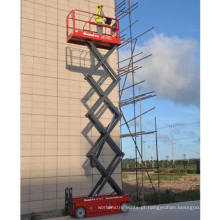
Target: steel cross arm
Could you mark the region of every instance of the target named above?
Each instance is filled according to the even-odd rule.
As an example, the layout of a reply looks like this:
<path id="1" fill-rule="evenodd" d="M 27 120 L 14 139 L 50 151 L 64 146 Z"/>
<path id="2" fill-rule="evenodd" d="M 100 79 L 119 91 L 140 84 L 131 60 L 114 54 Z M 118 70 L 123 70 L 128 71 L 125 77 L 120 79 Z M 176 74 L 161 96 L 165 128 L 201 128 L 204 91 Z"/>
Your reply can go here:
<path id="1" fill-rule="evenodd" d="M 118 157 L 116 156 L 111 163 L 112 164 L 110 168 L 109 166 L 110 169 L 108 171 L 109 175 L 106 177 L 102 179 L 104 179 L 102 183 L 97 191 L 97 195 L 98 194 L 100 193 L 102 188 L 103 188 L 106 183 L 110 181 L 111 183 L 111 178 L 110 178 L 113 172 L 120 162 L 121 162 L 122 158 L 120 157 Z M 120 192 L 117 188 L 117 190 L 119 194 L 123 194 L 123 192 L 120 188 Z"/>
<path id="2" fill-rule="evenodd" d="M 96 156 L 97 152 L 102 145 L 106 142 L 110 145 L 110 144 L 113 145 L 114 143 L 114 147 L 112 149 L 117 155 L 123 157 L 124 155 L 123 151 L 122 153 L 119 147 L 119 151 L 116 147 L 118 147 L 115 143 L 109 136 L 109 134 L 104 134 L 106 135 L 101 135 L 96 142 L 89 152 L 87 153 L 87 157 Z"/>
<path id="3" fill-rule="evenodd" d="M 138 71 L 137 70 L 142 68 L 142 66 L 134 66 L 136 67 L 132 67 L 134 68 L 129 70 L 122 72 L 124 73 L 120 73 L 120 77 L 126 76 L 127 75 L 133 72 L 133 73 L 137 73 L 134 71 Z"/>
<path id="4" fill-rule="evenodd" d="M 146 132 L 148 131 L 142 131 L 144 132 L 139 132 L 133 133 L 129 134 L 131 133 L 123 134 L 119 137 L 124 138 L 134 136 L 144 135 L 148 134 L 152 134 L 156 132 L 154 131 L 150 131 Z"/>
<path id="5" fill-rule="evenodd" d="M 82 101 L 88 101 L 91 96 L 95 93 L 95 90 L 92 88 L 90 88 L 90 89 L 82 99 Z M 105 81 L 107 77 L 106 75 L 103 75 L 98 79 L 97 84 L 101 86 Z M 85 77 L 87 77 L 86 74 Z"/>
<path id="6" fill-rule="evenodd" d="M 147 113 L 155 109 L 155 107 L 154 107 L 150 109 L 135 117 L 127 121 L 127 124 L 128 123 L 134 120 Z M 126 123 L 124 123 L 119 126 L 122 126 L 126 124 Z"/>
<path id="7" fill-rule="evenodd" d="M 135 147 L 136 148 L 139 155 L 141 159 L 142 165 L 143 163 L 143 159 L 142 154 L 141 154 L 136 142 L 136 141 L 132 135 L 131 137 L 134 143 Z M 131 135 L 131 132 L 130 127 L 129 127 L 126 119 L 120 107 L 119 108 L 122 114 L 122 116 L 125 122 L 129 132 Z M 148 178 L 149 178 L 150 182 L 155 193 L 156 193 L 156 190 L 154 186 L 150 176 L 148 172 L 148 170 L 146 170 Z"/>
<path id="8" fill-rule="evenodd" d="M 130 68 L 131 65 L 136 63 L 142 61 L 142 60 L 147 58 L 151 56 L 152 56 L 152 54 L 148 54 L 150 55 L 147 55 L 135 61 L 134 60 L 132 64 L 131 63 L 128 65 L 126 65 L 120 68 L 119 69 L 118 71 L 120 72 Z"/>
<path id="9" fill-rule="evenodd" d="M 129 25 L 119 32 L 122 33 L 128 29 L 128 28 L 132 26 L 139 21 L 137 20 L 136 20 L 130 25 Z"/>
<path id="10" fill-rule="evenodd" d="M 97 59 L 97 60 L 101 62 L 101 64 L 106 71 L 107 73 L 108 71 L 109 75 L 112 79 L 113 80 L 117 80 L 118 78 L 117 74 L 115 72 L 110 66 L 107 62 L 106 60 L 107 58 L 102 55 L 91 41 L 90 42 L 89 40 L 87 45 L 90 49 L 93 54 Z M 111 49 L 112 53 L 117 47 L 117 45 L 116 45 Z"/>
<path id="11" fill-rule="evenodd" d="M 105 132 L 105 128 L 103 126 L 99 121 L 100 120 L 95 119 L 94 115 L 93 117 L 90 117 L 90 119 L 94 124 L 94 125 L 98 131 L 99 131 L 101 135 L 105 135 L 102 138 L 95 143 L 93 148 L 89 151 L 89 156 L 90 154 L 92 155 L 96 154 L 97 150 L 99 150 L 99 148 L 104 142 L 105 141 L 109 144 L 112 149 L 117 155 L 122 156 L 122 153 L 120 149 L 113 140 L 110 136 L 110 134 L 109 134 L 113 129 L 120 119 L 121 118 L 117 118 L 112 125 L 111 130 L 107 132 Z"/>
<path id="12" fill-rule="evenodd" d="M 116 10 L 121 7 L 122 7 L 122 4 L 123 6 L 126 2 L 126 0 L 122 0 L 119 4 L 118 2 L 118 5 L 115 6 Z"/>
<path id="13" fill-rule="evenodd" d="M 133 85 L 131 85 L 120 90 L 118 91 L 120 92 L 128 89 L 134 86 L 136 86 L 144 82 L 145 82 L 145 80 L 141 80 L 143 81 L 138 82 Z"/>
<path id="14" fill-rule="evenodd" d="M 107 182 L 112 182 L 112 179 L 110 177 L 112 174 L 114 170 L 118 165 L 121 161 L 121 157 L 115 156 L 111 162 L 111 167 L 110 164 L 106 170 L 106 174 L 107 173 L 109 174 L 106 176 L 102 176 L 97 183 L 93 189 L 92 194 L 99 194 L 106 183 Z M 120 188 L 120 190 L 116 189 L 120 195 L 123 192 Z"/>
<path id="15" fill-rule="evenodd" d="M 155 91 L 150 91 L 152 92 L 147 92 L 140 95 L 139 95 L 125 99 L 121 101 L 122 104 L 127 102 L 132 101 L 145 96 L 151 94 L 155 93 Z"/>
<path id="16" fill-rule="evenodd" d="M 111 168 L 112 167 L 110 171 L 110 164 L 109 166 L 105 171 L 105 169 L 102 165 L 96 158 L 92 158 L 93 162 L 94 163 L 95 163 L 97 168 L 100 172 L 102 175 L 102 176 L 97 183 L 91 192 L 90 191 L 89 197 L 91 197 L 95 195 L 98 195 L 101 191 L 105 184 L 108 182 L 115 191 L 115 192 L 119 194 L 123 194 L 123 192 L 122 190 L 110 175 L 111 175 L 116 167 L 120 161 L 120 160 L 112 166 L 111 164 Z M 114 157 L 117 158 L 119 157 Z M 96 192 L 97 190 L 97 194 Z"/>
<path id="17" fill-rule="evenodd" d="M 122 101 L 122 103 L 125 102 L 134 100 L 140 98 L 147 96 L 145 95 L 153 94 L 156 92 L 154 91 L 149 91 L 151 92 L 146 92 L 140 95 L 139 95 L 125 99 Z"/>
<path id="18" fill-rule="evenodd" d="M 103 57 L 103 60 L 107 60 L 108 57 L 113 53 L 116 48 L 117 47 L 114 47 L 106 53 Z M 95 73 L 101 65 L 104 65 L 102 64 L 104 63 L 100 62 L 97 64 L 96 65 L 92 71 Z M 100 54 L 99 55 L 100 57 Z"/>
<path id="19" fill-rule="evenodd" d="M 116 85 L 117 85 L 118 81 L 116 81 L 109 85 L 109 86 L 103 93 L 103 91 L 99 85 L 96 82 L 89 74 L 86 78 L 86 79 L 94 89 L 100 97 L 90 110 L 88 112 L 86 115 L 87 117 L 90 114 L 95 112 L 96 110 L 100 105 L 103 102 L 107 105 L 112 112 L 118 114 L 116 115 L 120 115 L 120 113 L 116 107 L 113 104 L 107 96 L 113 89 Z"/>
<path id="20" fill-rule="evenodd" d="M 129 57 L 125 59 L 118 62 L 118 63 L 122 63 L 123 62 L 131 59 L 131 57 Z M 132 56 L 133 58 L 143 53 L 144 52 L 140 52 Z"/>
<path id="21" fill-rule="evenodd" d="M 150 95 L 142 97 L 142 98 L 129 101 L 121 103 L 120 106 L 122 107 L 135 103 L 137 103 L 144 100 L 155 97 L 157 95 L 153 94 L 155 95 Z"/>

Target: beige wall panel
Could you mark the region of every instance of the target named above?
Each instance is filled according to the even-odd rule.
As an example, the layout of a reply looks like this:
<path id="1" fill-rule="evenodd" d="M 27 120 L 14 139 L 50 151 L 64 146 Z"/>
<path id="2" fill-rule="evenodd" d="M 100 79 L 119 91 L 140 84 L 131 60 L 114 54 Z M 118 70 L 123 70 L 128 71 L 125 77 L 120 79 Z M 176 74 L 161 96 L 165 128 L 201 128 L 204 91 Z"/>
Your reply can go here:
<path id="1" fill-rule="evenodd" d="M 31 158 L 29 157 L 22 157 L 21 162 L 21 176 L 22 180 L 24 178 L 30 178 L 30 174 Z"/>
<path id="2" fill-rule="evenodd" d="M 30 207 L 30 202 L 21 202 L 21 213 L 30 213 L 31 208 Z M 21 199 L 22 199 L 22 198 L 21 197 Z"/>
<path id="3" fill-rule="evenodd" d="M 47 8 L 54 7 L 52 8 L 57 8 L 57 4 L 58 0 L 47 0 L 46 3 L 47 6 L 50 6 Z"/>
<path id="4" fill-rule="evenodd" d="M 65 201 L 63 197 L 62 199 L 57 199 L 56 202 L 56 209 L 60 210 L 63 209 L 63 205 Z"/>
<path id="5" fill-rule="evenodd" d="M 57 75 L 57 63 L 55 59 L 46 59 L 45 61 L 46 65 L 45 70 L 45 76 L 51 77 L 55 77 L 56 79 Z"/>
<path id="6" fill-rule="evenodd" d="M 57 156 L 57 148 L 58 144 L 57 142 L 58 138 L 57 135 L 47 135 L 49 136 L 44 136 L 45 146 L 45 156 Z"/>
<path id="7" fill-rule="evenodd" d="M 66 98 L 67 97 L 63 98 L 62 97 L 58 98 L 58 114 L 61 116 L 71 116 L 76 117 L 80 115 L 80 109 L 81 111 L 80 104 L 81 104 L 80 99 L 76 99 Z"/>
<path id="8" fill-rule="evenodd" d="M 44 160 L 44 175 L 45 179 L 47 177 L 52 177 L 56 176 L 57 169 L 56 171 L 57 165 L 57 157 L 55 156 L 51 157 L 50 155 L 49 157 L 45 157 Z"/>
<path id="9" fill-rule="evenodd" d="M 56 205 L 56 200 L 53 200 L 57 197 L 53 197 L 51 193 L 51 199 L 49 198 L 47 199 L 46 197 L 45 200 L 44 199 L 42 203 L 43 207 L 43 211 L 54 210 L 56 210 L 57 204 Z"/>
<path id="10" fill-rule="evenodd" d="M 43 4 L 37 4 L 36 2 L 34 10 L 35 15 L 34 13 L 34 19 L 37 21 L 46 22 L 46 6 Z"/>
<path id="11" fill-rule="evenodd" d="M 65 155 L 71 155 L 76 156 L 80 155 L 80 147 L 79 149 L 80 144 L 80 140 L 79 136 L 72 136 L 66 135 L 68 136 L 58 136 L 58 155 L 64 156 Z"/>
<path id="12" fill-rule="evenodd" d="M 31 175 L 30 173 L 31 178 L 38 178 L 42 178 L 44 174 L 44 157 L 42 156 L 37 156 L 35 157 L 31 157 L 31 165 L 30 169 L 31 171 Z M 39 187 L 39 186 L 35 184 L 34 187 L 35 188 Z M 33 179 L 34 184 L 36 182 L 34 182 L 35 180 Z M 41 179 L 42 181 L 44 180 L 42 179 Z"/>
<path id="13" fill-rule="evenodd" d="M 57 59 L 57 45 L 52 42 L 48 41 L 46 43 L 46 58 L 49 59 Z"/>
<path id="14" fill-rule="evenodd" d="M 32 126 L 32 124 L 31 115 L 30 115 L 25 114 L 21 115 L 21 133 L 24 134 L 31 134 Z"/>
<path id="15" fill-rule="evenodd" d="M 71 136 L 80 135 L 81 130 L 80 130 L 80 118 L 78 117 L 65 117 L 59 116 L 58 119 L 58 131 L 59 135 L 69 135 Z M 77 126 L 75 125 L 79 125 L 79 126 Z"/>
<path id="16" fill-rule="evenodd" d="M 21 53 L 22 55 L 26 55 L 33 56 L 34 54 L 34 47 L 33 38 L 22 36 L 21 41 Z"/>
<path id="17" fill-rule="evenodd" d="M 46 37 L 46 40 L 52 42 L 57 43 L 57 25 L 50 23 L 52 22 L 47 21 L 46 26 L 46 35 L 45 33 Z M 54 18 L 53 21 L 55 20 Z"/>
<path id="18" fill-rule="evenodd" d="M 37 21 L 39 22 L 35 22 L 34 29 L 34 36 L 35 38 L 45 40 L 46 34 L 46 23 L 41 21 Z"/>
<path id="19" fill-rule="evenodd" d="M 35 212 L 40 212 L 44 209 L 43 206 L 43 200 L 39 201 L 30 201 L 30 210 L 35 210 Z"/>
<path id="20" fill-rule="evenodd" d="M 21 114 L 26 114 L 24 113 L 29 114 L 32 112 L 32 95 L 26 94 L 22 94 L 21 97 Z"/>
<path id="21" fill-rule="evenodd" d="M 34 41 L 34 50 L 33 55 L 37 57 L 45 57 L 46 53 L 46 41 L 44 40 L 35 38 Z"/>
<path id="22" fill-rule="evenodd" d="M 65 37 L 62 42 L 61 40 L 62 44 L 60 43 L 59 42 L 58 53 L 58 57 L 59 61 L 63 61 L 65 64 L 66 58 L 66 47 L 67 47 L 69 46 L 64 44 L 65 40 Z M 61 36 L 61 34 L 59 34 L 61 32 L 60 30 L 58 34 L 59 37 Z M 65 33 L 65 28 L 63 30 Z"/>
<path id="23" fill-rule="evenodd" d="M 21 135 L 21 156 L 30 156 L 31 154 L 31 143 L 32 139 L 31 135 Z"/>
<path id="24" fill-rule="evenodd" d="M 80 85 L 77 81 L 67 80 L 59 79 L 58 84 L 59 82 L 58 87 L 58 96 L 62 97 L 75 98 L 79 98 L 80 96 Z"/>
<path id="25" fill-rule="evenodd" d="M 59 71 L 58 75 L 60 79 L 64 79 L 76 81 L 82 81 L 83 79 L 83 75 L 81 73 L 77 72 L 73 72 L 67 69 L 66 64 L 66 62 L 64 61 L 62 61 L 58 63 L 58 71 Z"/>
<path id="26" fill-rule="evenodd" d="M 85 46 L 77 45 L 71 45 L 66 43 L 66 16 L 72 9 L 76 8 L 93 12 L 97 6 L 97 2 L 103 2 L 105 6 L 105 14 L 111 17 L 114 13 L 114 0 L 102 1 L 72 0 L 49 0 L 45 1 L 39 0 L 22 0 L 21 29 L 21 213 L 40 212 L 61 209 L 64 207 L 64 190 L 66 186 L 73 187 L 73 196 L 87 196 L 100 177 L 100 175 L 96 168 L 91 168 L 90 163 L 86 155 L 92 145 L 100 135 L 85 116 L 87 112 L 99 97 L 95 94 L 88 98 L 86 96 L 91 86 L 85 80 L 82 72 L 86 73 L 98 62 L 91 55 Z M 106 143 L 104 149 L 100 158 L 106 168 L 114 153 Z M 112 116 L 108 109 L 100 119 L 105 126 L 108 124 Z M 110 96 L 114 104 L 118 105 L 118 92 L 116 87 Z M 119 144 L 119 128 L 117 125 L 112 134 L 113 139 Z M 117 59 L 116 52 L 108 61 L 117 69 Z M 121 184 L 120 165 L 114 173 L 117 181 Z M 106 89 L 111 80 L 106 80 L 101 89 Z M 106 186 L 103 193 L 112 191 L 110 187 Z M 106 50 L 99 50 L 104 54 Z M 96 80 L 101 76 L 94 76 Z"/>
<path id="27" fill-rule="evenodd" d="M 63 44 L 64 47 L 66 44 L 66 26 L 65 28 L 66 22 L 66 18 L 64 18 L 64 25 L 63 23 L 64 27 L 59 26 L 58 31 L 58 38 L 59 44 Z"/>
<path id="28" fill-rule="evenodd" d="M 57 113 L 57 108 L 58 110 L 57 105 L 58 101 L 57 103 L 57 97 L 47 96 L 45 96 L 45 114 L 48 115 L 56 115 Z"/>
<path id="29" fill-rule="evenodd" d="M 26 19 L 22 18 L 21 23 L 21 32 L 22 36 L 32 37 L 32 39 L 35 35 L 34 31 L 34 27 L 35 23 L 34 20 Z"/>
<path id="30" fill-rule="evenodd" d="M 21 17 L 23 18 L 34 19 L 34 3 L 30 1 L 23 0 L 22 2 L 21 9 Z"/>
<path id="31" fill-rule="evenodd" d="M 46 72 L 45 70 L 46 66 L 46 60 L 44 58 L 38 57 L 34 57 L 33 65 L 32 67 L 33 71 L 33 75 L 40 76 L 44 76 L 46 75 L 45 71 Z"/>
<path id="32" fill-rule="evenodd" d="M 47 115 L 45 118 L 45 135 L 57 135 L 57 121 L 58 121 L 56 116 L 51 116 Z"/>
<path id="33" fill-rule="evenodd" d="M 31 74 L 33 73 L 33 68 L 34 58 L 31 56 L 21 55 L 21 71 L 22 73 Z"/>
<path id="34" fill-rule="evenodd" d="M 52 23 L 57 24 L 57 4 L 54 4 L 54 5 L 50 7 L 46 7 L 46 11 L 47 23 Z"/>
<path id="35" fill-rule="evenodd" d="M 56 192 L 56 186 L 57 188 L 56 183 L 56 177 L 47 177 L 49 178 L 44 178 L 44 181 L 43 190 L 45 194 L 48 192 Z"/>

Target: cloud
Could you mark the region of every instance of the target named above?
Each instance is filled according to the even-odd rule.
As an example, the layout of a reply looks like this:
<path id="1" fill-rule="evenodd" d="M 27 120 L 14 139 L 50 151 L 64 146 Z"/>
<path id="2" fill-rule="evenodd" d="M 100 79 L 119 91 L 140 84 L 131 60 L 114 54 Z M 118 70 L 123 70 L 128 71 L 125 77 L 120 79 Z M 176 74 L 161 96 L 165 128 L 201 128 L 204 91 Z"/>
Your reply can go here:
<path id="1" fill-rule="evenodd" d="M 200 84 L 199 63 L 196 59 L 196 55 L 198 51 L 198 43 L 194 40 L 190 40 L 182 39 L 178 37 L 168 37 L 163 34 L 157 34 L 155 33 L 152 39 L 145 42 L 142 47 L 137 47 L 137 51 L 142 51 L 146 54 L 152 53 L 152 57 L 147 59 L 140 63 L 143 67 L 143 68 L 136 72 L 136 81 L 145 80 L 144 86 L 149 89 L 149 88 L 155 90 L 159 98 L 172 100 L 176 103 L 187 105 L 191 104 L 199 106 L 200 94 Z"/>

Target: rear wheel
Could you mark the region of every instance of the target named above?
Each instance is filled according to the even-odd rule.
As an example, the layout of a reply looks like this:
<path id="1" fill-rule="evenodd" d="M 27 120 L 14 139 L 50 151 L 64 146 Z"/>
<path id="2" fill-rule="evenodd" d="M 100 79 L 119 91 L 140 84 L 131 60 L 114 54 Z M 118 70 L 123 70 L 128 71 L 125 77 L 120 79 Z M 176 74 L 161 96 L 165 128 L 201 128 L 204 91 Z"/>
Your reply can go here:
<path id="1" fill-rule="evenodd" d="M 129 203 L 121 203 L 121 212 L 123 213 L 127 213 L 129 209 L 128 204 Z"/>
<path id="2" fill-rule="evenodd" d="M 79 218 L 84 218 L 86 213 L 85 209 L 82 207 L 80 207 L 76 209 L 76 217 Z"/>

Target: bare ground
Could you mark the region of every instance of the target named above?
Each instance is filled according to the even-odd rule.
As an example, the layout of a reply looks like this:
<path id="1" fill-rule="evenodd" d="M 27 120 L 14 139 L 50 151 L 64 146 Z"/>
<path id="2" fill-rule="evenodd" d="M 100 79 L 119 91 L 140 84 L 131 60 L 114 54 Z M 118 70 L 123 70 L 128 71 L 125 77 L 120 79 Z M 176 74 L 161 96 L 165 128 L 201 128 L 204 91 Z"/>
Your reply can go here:
<path id="1" fill-rule="evenodd" d="M 200 175 L 198 174 L 188 174 L 181 177 L 177 180 L 162 180 L 160 183 L 160 191 L 162 192 L 166 190 L 170 189 L 175 192 L 180 192 L 192 189 L 199 189 L 200 187 Z M 123 188 L 125 192 L 131 195 L 135 195 L 136 193 L 136 181 L 135 174 L 133 173 L 128 173 L 128 177 L 123 179 Z M 144 180 L 144 184 L 143 191 L 144 194 L 152 193 L 153 191 L 152 185 L 148 179 Z M 158 187 L 158 181 L 154 180 L 153 185 L 157 191 Z M 142 180 L 141 182 L 141 177 L 139 174 L 138 183 L 141 187 Z"/>

